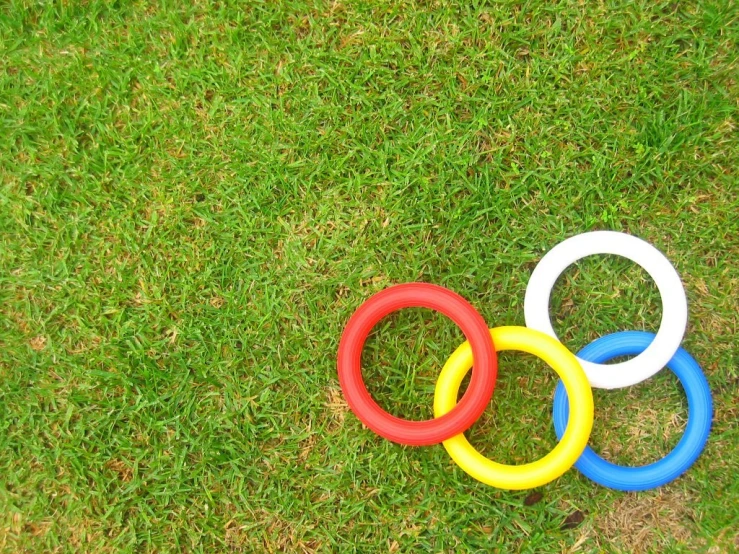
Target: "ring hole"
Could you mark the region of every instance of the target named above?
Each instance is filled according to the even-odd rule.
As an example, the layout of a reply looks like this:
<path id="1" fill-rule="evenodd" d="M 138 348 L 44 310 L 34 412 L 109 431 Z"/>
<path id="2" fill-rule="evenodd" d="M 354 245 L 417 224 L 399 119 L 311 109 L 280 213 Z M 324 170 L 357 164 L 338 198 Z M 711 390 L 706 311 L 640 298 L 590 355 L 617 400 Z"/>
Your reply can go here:
<path id="1" fill-rule="evenodd" d="M 551 416 L 553 394 L 558 378 L 557 373 L 538 357 L 527 353 L 506 351 L 498 353 L 500 367 L 492 401 L 484 413 L 465 435 L 474 448 L 484 456 L 500 464 L 518 465 L 533 462 L 549 453 L 558 444 L 552 423 Z M 470 372 L 462 383 L 462 388 L 468 384 Z"/>
<path id="2" fill-rule="evenodd" d="M 552 326 L 560 340 L 574 354 L 583 347 L 599 337 L 619 331 L 630 330 L 658 331 L 661 322 L 662 308 L 659 290 L 649 274 L 637 264 L 626 258 L 614 255 L 594 255 L 582 259 L 568 267 L 558 279 L 550 299 L 550 310 Z M 612 359 L 609 364 L 617 363 Z"/>
<path id="3" fill-rule="evenodd" d="M 454 322 L 442 314 L 426 308 L 406 308 L 390 314 L 378 323 L 367 338 L 362 355 L 362 373 L 369 393 L 382 409 L 399 418 L 418 421 L 433 418 L 433 400 L 436 381 L 446 360 L 456 347 L 466 340 L 464 335 Z"/>
<path id="4" fill-rule="evenodd" d="M 595 420 L 589 444 L 600 456 L 614 464 L 633 467 L 643 466 L 657 461 L 673 450 L 685 432 L 688 414 L 687 400 L 677 377 L 669 369 L 664 369 L 647 381 L 631 387 L 613 390 L 594 389 Z"/>

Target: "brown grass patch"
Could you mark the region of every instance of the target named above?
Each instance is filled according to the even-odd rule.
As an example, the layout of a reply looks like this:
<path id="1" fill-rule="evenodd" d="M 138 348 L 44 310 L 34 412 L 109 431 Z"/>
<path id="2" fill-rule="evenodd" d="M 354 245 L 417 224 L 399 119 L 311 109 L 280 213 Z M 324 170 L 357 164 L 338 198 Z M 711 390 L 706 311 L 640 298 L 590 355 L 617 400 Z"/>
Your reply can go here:
<path id="1" fill-rule="evenodd" d="M 339 427 L 343 425 L 346 415 L 350 410 L 349 406 L 340 390 L 334 389 L 328 389 L 327 394 L 328 400 L 325 405 L 329 412 L 331 421 L 329 428 Z"/>
<path id="2" fill-rule="evenodd" d="M 225 526 L 225 540 L 231 551 L 248 552 L 256 551 L 272 553 L 279 552 L 293 552 L 303 554 L 311 554 L 325 550 L 323 544 L 316 540 L 306 540 L 301 537 L 302 529 L 297 527 L 293 522 L 288 521 L 276 514 L 262 510 L 254 515 L 258 521 L 258 526 L 252 522 L 248 522 L 244 525 L 240 525 L 234 520 L 229 521 Z"/>
<path id="3" fill-rule="evenodd" d="M 129 482 L 133 477 L 133 472 L 130 466 L 121 460 L 116 459 L 112 459 L 105 463 L 105 467 L 117 475 L 119 479 L 123 482 Z"/>
<path id="4" fill-rule="evenodd" d="M 63 517 L 54 519 L 49 518 L 35 521 L 25 521 L 23 515 L 16 512 L 6 518 L 5 524 L 0 523 L 0 549 L 9 552 L 61 552 L 65 549 L 61 545 L 51 549 L 43 542 L 46 535 L 54 528 L 62 538 L 62 542 L 73 547 L 73 551 L 78 552 L 112 553 L 118 551 L 104 543 L 115 535 L 115 531 L 109 531 L 106 538 L 103 529 L 97 521 L 89 519 L 77 519 L 71 520 Z"/>
<path id="5" fill-rule="evenodd" d="M 595 540 L 599 547 L 614 546 L 621 550 L 635 554 L 646 552 L 665 551 L 667 540 L 676 540 L 688 545 L 694 542 L 693 513 L 690 507 L 693 503 L 692 499 L 682 492 L 673 492 L 663 491 L 655 496 L 650 494 L 628 494 L 618 499 L 606 510 L 594 517 L 590 531 L 594 532 Z"/>
<path id="6" fill-rule="evenodd" d="M 310 423 L 307 430 L 308 436 L 300 442 L 300 450 L 298 455 L 298 459 L 302 462 L 306 461 L 311 453 L 314 449 L 318 441 L 318 434 L 312 432 Z"/>
<path id="7" fill-rule="evenodd" d="M 47 342 L 47 338 L 43 336 L 39 335 L 31 339 L 29 342 L 30 347 L 35 351 L 39 351 L 43 350 L 46 346 Z"/>
<path id="8" fill-rule="evenodd" d="M 14 322 L 18 329 L 24 334 L 30 334 L 31 330 L 30 326 L 21 312 L 11 310 L 9 313 L 5 312 L 10 321 Z"/>

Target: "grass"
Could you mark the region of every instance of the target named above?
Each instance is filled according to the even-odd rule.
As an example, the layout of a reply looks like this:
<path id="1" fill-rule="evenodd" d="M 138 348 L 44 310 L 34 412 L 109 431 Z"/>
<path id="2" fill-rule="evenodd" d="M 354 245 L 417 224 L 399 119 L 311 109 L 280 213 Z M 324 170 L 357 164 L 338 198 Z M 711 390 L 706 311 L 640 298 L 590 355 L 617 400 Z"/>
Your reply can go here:
<path id="1" fill-rule="evenodd" d="M 735 2 L 482 2 L 416 1 L 152 2 L 52 1 L 40 3 L 10 0 L 0 7 L 0 548 L 6 552 L 407 552 L 730 552 L 739 547 L 737 312 L 739 295 L 738 72 L 739 13 Z M 667 254 L 682 276 L 691 307 L 685 346 L 703 366 L 715 396 L 715 424 L 707 449 L 687 475 L 656 491 L 628 495 L 598 487 L 573 470 L 531 495 L 481 486 L 453 465 L 441 446 L 415 449 L 392 444 L 364 429 L 342 401 L 334 365 L 341 328 L 358 304 L 390 284 L 419 280 L 445 285 L 469 299 L 491 325 L 523 324 L 522 296 L 531 271 L 544 252 L 569 235 L 595 229 L 613 229 L 643 236 Z M 451 322 L 424 310 L 408 310 L 386 319 L 368 341 L 364 359 L 371 390 L 388 411 L 416 418 L 430 416 L 435 375 L 462 337 Z M 656 289 L 642 271 L 622 259 L 587 258 L 564 275 L 554 293 L 555 328 L 574 350 L 602 334 L 623 329 L 656 329 L 661 308 Z M 549 414 L 555 374 L 529 355 L 506 353 L 491 408 L 469 433 L 472 443 L 497 460 L 516 463 L 543 455 L 556 441 Z M 597 418 L 591 444 L 618 463 L 646 463 L 667 453 L 685 428 L 685 400 L 674 376 L 666 372 L 628 391 L 595 391 Z"/>

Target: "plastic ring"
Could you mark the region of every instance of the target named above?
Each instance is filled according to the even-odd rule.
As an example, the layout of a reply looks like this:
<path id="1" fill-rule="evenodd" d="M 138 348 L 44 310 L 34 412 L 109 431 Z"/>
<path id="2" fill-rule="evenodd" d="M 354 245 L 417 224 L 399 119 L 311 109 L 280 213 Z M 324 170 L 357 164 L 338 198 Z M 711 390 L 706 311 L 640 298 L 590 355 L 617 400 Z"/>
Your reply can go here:
<path id="1" fill-rule="evenodd" d="M 557 245 L 544 256 L 534 270 L 525 293 L 524 308 L 526 325 L 556 338 L 549 316 L 549 304 L 551 291 L 559 275 L 572 263 L 586 256 L 597 254 L 614 254 L 628 258 L 643 267 L 654 280 L 660 292 L 663 312 L 660 327 L 654 341 L 638 357 L 618 364 L 604 365 L 579 359 L 593 387 L 611 389 L 634 385 L 652 376 L 665 366 L 680 346 L 687 325 L 687 302 L 683 286 L 675 269 L 661 252 L 647 242 L 627 234 L 609 231 L 597 231 L 574 236 Z"/>
<path id="2" fill-rule="evenodd" d="M 469 428 L 485 410 L 492 396 L 497 375 L 497 355 L 483 318 L 464 298 L 446 288 L 435 285 L 422 283 L 410 283 L 393 286 L 380 292 L 361 305 L 349 320 L 341 338 L 338 354 L 338 374 L 342 390 L 351 409 L 364 424 L 378 434 L 394 442 L 409 445 L 429 445 L 436 444 Z M 460 403 L 445 416 L 426 421 L 411 421 L 398 418 L 384 411 L 371 397 L 362 378 L 361 367 L 361 354 L 367 336 L 376 323 L 390 313 L 405 307 L 423 307 L 435 310 L 452 319 L 461 329 L 472 347 L 475 364 L 469 387 Z"/>
<path id="3" fill-rule="evenodd" d="M 522 489 L 533 488 L 547 483 L 559 477 L 571 467 L 578 458 L 587 444 L 593 421 L 593 403 L 592 392 L 586 376 L 574 355 L 556 340 L 543 333 L 523 327 L 508 326 L 491 329 L 490 333 L 498 351 L 517 350 L 533 354 L 544 360 L 558 373 L 575 402 L 566 432 L 555 448 L 544 457 L 534 462 L 517 466 L 499 464 L 484 457 L 471 445 L 462 433 L 442 443 L 455 462 L 472 477 L 484 483 L 503 489 Z M 434 412 L 438 418 L 454 407 L 461 382 L 472 365 L 471 349 L 469 343 L 463 343 L 450 357 L 442 370 L 435 389 Z"/>
<path id="4" fill-rule="evenodd" d="M 680 348 L 666 366 L 679 378 L 687 397 L 688 405 L 688 420 L 685 433 L 675 448 L 664 458 L 654 463 L 639 467 L 624 467 L 613 464 L 603 459 L 588 446 L 575 465 L 579 471 L 595 482 L 607 487 L 623 491 L 641 491 L 657 487 L 676 479 L 694 463 L 704 448 L 710 432 L 712 416 L 712 400 L 708 384 L 699 365 L 684 349 Z M 649 346 L 655 335 L 647 332 L 629 331 L 604 336 L 585 347 L 579 354 L 582 358 L 601 363 L 618 356 L 639 354 Z M 561 437 L 567 425 L 569 407 L 568 394 L 560 381 L 557 387 L 554 398 L 553 418 L 556 434 Z"/>

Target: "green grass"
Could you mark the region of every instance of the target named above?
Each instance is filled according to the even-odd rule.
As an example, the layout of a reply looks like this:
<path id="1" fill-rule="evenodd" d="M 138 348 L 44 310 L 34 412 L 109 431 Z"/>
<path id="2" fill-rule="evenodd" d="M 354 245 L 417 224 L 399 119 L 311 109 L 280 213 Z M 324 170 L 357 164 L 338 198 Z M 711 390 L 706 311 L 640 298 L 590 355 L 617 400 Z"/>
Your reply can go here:
<path id="1" fill-rule="evenodd" d="M 738 412 L 739 208 L 739 12 L 735 1 L 496 2 L 477 1 L 81 2 L 5 2 L 0 9 L 0 548 L 7 552 L 474 552 L 729 552 L 739 547 Z M 364 428 L 342 402 L 334 363 L 342 328 L 358 304 L 390 284 L 418 280 L 445 285 L 469 299 L 490 325 L 523 324 L 523 297 L 529 274 L 544 252 L 568 236 L 597 228 L 625 231 L 647 239 L 667 254 L 683 278 L 691 311 L 684 345 L 703 366 L 715 396 L 715 423 L 707 450 L 684 477 L 656 491 L 628 495 L 598 487 L 573 470 L 539 490 L 541 501 L 480 485 L 454 466 L 441 446 L 415 449 L 391 444 Z M 367 343 L 364 359 L 369 386 L 385 409 L 413 418 L 430 417 L 435 376 L 462 336 L 450 321 L 424 310 L 409 310 L 385 319 Z M 661 309 L 655 286 L 633 263 L 607 257 L 585 260 L 565 273 L 553 296 L 555 327 L 572 350 L 602 334 L 623 329 L 656 329 Z M 496 460 L 518 463 L 541 456 L 556 444 L 550 416 L 555 374 L 529 355 L 505 353 L 492 406 L 469 434 L 474 445 Z M 591 443 L 618 463 L 645 463 L 663 456 L 678 441 L 686 420 L 684 397 L 674 376 L 665 371 L 645 384 L 623 391 L 595 391 L 596 421 Z M 579 510 L 585 520 L 571 528 L 564 522 Z"/>

